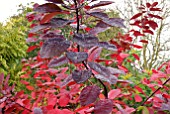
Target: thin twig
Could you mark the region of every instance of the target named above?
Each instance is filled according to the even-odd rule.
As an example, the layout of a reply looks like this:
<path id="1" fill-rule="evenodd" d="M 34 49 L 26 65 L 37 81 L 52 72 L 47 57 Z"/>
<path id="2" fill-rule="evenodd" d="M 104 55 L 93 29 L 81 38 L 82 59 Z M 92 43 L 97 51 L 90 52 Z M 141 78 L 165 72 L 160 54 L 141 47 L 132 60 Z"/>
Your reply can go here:
<path id="1" fill-rule="evenodd" d="M 163 86 L 158 88 L 148 97 L 147 98 L 140 106 L 144 106 L 144 105 L 147 101 L 149 98 L 150 98 L 158 91 L 169 81 L 170 81 L 170 78 L 166 80 L 162 85 Z"/>

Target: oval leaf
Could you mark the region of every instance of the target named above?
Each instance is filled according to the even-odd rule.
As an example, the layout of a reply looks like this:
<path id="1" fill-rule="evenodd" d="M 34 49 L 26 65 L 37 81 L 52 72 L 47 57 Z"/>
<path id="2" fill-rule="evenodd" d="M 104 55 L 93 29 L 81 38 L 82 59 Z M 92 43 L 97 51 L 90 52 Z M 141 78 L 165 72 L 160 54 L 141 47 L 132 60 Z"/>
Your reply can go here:
<path id="1" fill-rule="evenodd" d="M 54 38 L 46 40 L 40 50 L 40 54 L 41 58 L 48 58 L 56 56 L 59 56 L 69 48 L 70 44 L 70 42 L 65 40 L 61 38 Z"/>
<path id="2" fill-rule="evenodd" d="M 52 18 L 49 23 L 50 23 L 50 25 L 54 28 L 62 27 L 71 23 L 75 21 L 71 20 L 69 20 L 61 18 Z"/>
<path id="3" fill-rule="evenodd" d="M 97 45 L 98 41 L 99 42 L 98 38 L 92 35 L 86 34 L 75 34 L 73 37 L 73 41 L 77 43 L 79 45 L 83 47 L 89 48 L 93 46 Z"/>
<path id="4" fill-rule="evenodd" d="M 100 2 L 91 6 L 91 9 L 94 8 L 107 5 L 114 3 L 113 1 L 100 1 Z"/>
<path id="5" fill-rule="evenodd" d="M 117 77 L 111 74 L 110 70 L 108 68 L 97 63 L 92 62 L 88 62 L 88 64 L 90 67 L 92 69 L 99 73 L 100 74 L 95 75 L 96 78 L 106 81 L 111 84 L 115 84 L 117 81 Z"/>
<path id="6" fill-rule="evenodd" d="M 108 97 L 110 99 L 115 99 L 120 93 L 121 95 L 121 90 L 119 89 L 114 89 L 110 91 L 109 90 Z"/>
<path id="7" fill-rule="evenodd" d="M 94 114 L 110 114 L 111 113 L 113 108 L 113 104 L 112 100 L 108 99 L 103 99 L 105 100 L 101 100 L 96 103 L 94 109 Z"/>
<path id="8" fill-rule="evenodd" d="M 101 19 L 105 19 L 109 18 L 107 14 L 102 12 L 93 12 L 88 14 L 90 15 L 97 18 Z"/>
<path id="9" fill-rule="evenodd" d="M 100 80 L 106 81 L 110 84 L 116 84 L 118 80 L 116 76 L 112 75 L 107 76 L 99 74 L 98 74 L 94 76 L 98 79 L 102 79 Z"/>
<path id="10" fill-rule="evenodd" d="M 56 34 L 56 32 L 51 31 L 49 32 L 48 32 L 45 34 L 41 36 L 40 35 L 40 39 L 45 40 L 55 38 L 60 38 L 64 40 L 65 39 L 63 35 Z"/>
<path id="11" fill-rule="evenodd" d="M 55 67 L 60 66 L 69 62 L 70 61 L 66 58 L 68 57 L 62 56 L 61 57 L 52 59 L 49 63 L 48 66 L 49 67 Z"/>
<path id="12" fill-rule="evenodd" d="M 51 3 L 48 3 L 40 5 L 34 9 L 34 11 L 42 13 L 50 13 L 58 11 L 62 11 L 60 7 L 55 4 Z"/>
<path id="13" fill-rule="evenodd" d="M 92 103 L 95 102 L 98 97 L 100 93 L 100 88 L 98 86 L 94 85 L 90 86 L 88 86 L 83 89 L 80 94 L 80 102 L 81 106 L 84 106 Z"/>
<path id="14" fill-rule="evenodd" d="M 79 70 L 75 70 L 72 74 L 73 80 L 77 83 L 82 83 L 89 79 L 91 77 L 92 73 L 92 71 L 90 70 L 85 70 L 81 71 Z"/>
<path id="15" fill-rule="evenodd" d="M 66 55 L 68 59 L 72 62 L 76 64 L 84 61 L 88 58 L 88 54 L 85 52 L 67 52 Z"/>
<path id="16" fill-rule="evenodd" d="M 100 42 L 99 41 L 98 46 L 104 48 L 108 50 L 115 51 L 117 51 L 117 49 L 115 45 L 111 44 L 110 44 L 107 42 Z"/>

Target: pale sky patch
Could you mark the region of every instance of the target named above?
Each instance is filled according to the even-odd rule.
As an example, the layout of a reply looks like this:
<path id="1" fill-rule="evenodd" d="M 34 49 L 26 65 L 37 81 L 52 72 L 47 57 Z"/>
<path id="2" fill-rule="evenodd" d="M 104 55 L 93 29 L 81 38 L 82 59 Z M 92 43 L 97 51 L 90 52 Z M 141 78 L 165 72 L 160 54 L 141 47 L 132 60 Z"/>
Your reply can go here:
<path id="1" fill-rule="evenodd" d="M 45 2 L 45 0 L 3 0 L 2 2 L 1 0 L 0 7 L 0 22 L 4 22 L 7 18 L 15 14 L 17 14 L 17 9 L 20 7 L 17 7 L 21 4 L 23 4 L 25 7 L 28 3 L 35 2 L 41 4 Z"/>

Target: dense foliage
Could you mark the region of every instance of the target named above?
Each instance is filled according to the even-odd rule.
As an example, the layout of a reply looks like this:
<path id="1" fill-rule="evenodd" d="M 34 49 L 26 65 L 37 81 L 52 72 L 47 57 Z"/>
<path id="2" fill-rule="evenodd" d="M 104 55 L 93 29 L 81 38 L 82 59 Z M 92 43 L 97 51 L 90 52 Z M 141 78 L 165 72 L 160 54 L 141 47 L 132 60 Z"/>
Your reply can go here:
<path id="1" fill-rule="evenodd" d="M 30 113 L 37 114 L 78 114 L 86 114 L 90 113 L 99 114 L 125 114 L 138 113 L 149 114 L 160 113 L 165 114 L 170 112 L 170 93 L 168 84 L 170 80 L 169 74 L 170 64 L 169 62 L 165 63 L 157 69 L 152 69 L 152 72 L 140 71 L 148 75 L 140 79 L 138 84 L 128 80 L 124 80 L 123 76 L 128 77 L 129 72 L 128 68 L 130 67 L 132 71 L 134 70 L 132 64 L 136 64 L 134 60 L 140 61 L 139 55 L 130 48 L 141 49 L 142 46 L 133 43 L 133 37 L 141 38 L 147 34 L 153 34 L 153 32 L 158 26 L 154 20 L 163 18 L 152 13 L 156 11 L 161 11 L 161 9 L 157 7 L 158 3 L 157 2 L 144 4 L 139 8 L 141 12 L 131 17 L 132 26 L 136 26 L 141 29 L 136 30 L 134 29 L 125 34 L 118 34 L 116 38 L 112 39 L 108 42 L 103 41 L 101 42 L 98 38 L 98 34 L 107 30 L 112 26 L 121 28 L 125 27 L 123 18 L 110 18 L 102 9 L 97 9 L 101 6 L 105 6 L 114 3 L 111 1 L 101 1 L 92 5 L 89 4 L 97 0 L 64 0 L 46 0 L 50 2 L 41 5 L 35 4 L 34 7 L 34 12 L 27 15 L 28 20 L 33 22 L 27 41 L 34 43 L 28 47 L 27 53 L 35 50 L 39 50 L 35 57 L 23 60 L 23 66 L 22 70 L 27 73 L 21 76 L 21 83 L 25 85 L 27 89 L 27 94 L 24 94 L 24 91 L 16 92 L 14 90 L 14 85 L 8 86 L 9 74 L 5 79 L 3 74 L 0 75 L 0 109 L 2 113 L 19 113 L 26 114 Z M 96 18 L 94 27 L 90 26 L 82 20 L 87 20 L 91 17 Z M 67 19 L 58 17 L 58 14 L 69 15 L 73 15 L 73 17 Z M 62 31 L 64 27 L 69 27 L 70 34 L 66 35 Z M 102 57 L 100 55 L 102 50 L 109 50 L 106 56 Z M 138 40 L 144 45 L 149 42 L 144 39 Z"/>
<path id="2" fill-rule="evenodd" d="M 31 9 L 26 7 L 20 7 L 20 14 L 10 17 L 4 24 L 0 23 L 0 51 L 0 72 L 6 74 L 4 75 L 10 74 L 11 76 L 10 83 L 15 83 L 19 84 L 20 75 L 22 74 L 21 70 L 22 68 L 21 59 L 27 55 L 26 52 L 26 51 L 28 47 L 26 43 L 27 33 L 27 32 L 29 29 L 30 24 L 25 17 L 26 17 L 26 13 L 31 11 Z"/>

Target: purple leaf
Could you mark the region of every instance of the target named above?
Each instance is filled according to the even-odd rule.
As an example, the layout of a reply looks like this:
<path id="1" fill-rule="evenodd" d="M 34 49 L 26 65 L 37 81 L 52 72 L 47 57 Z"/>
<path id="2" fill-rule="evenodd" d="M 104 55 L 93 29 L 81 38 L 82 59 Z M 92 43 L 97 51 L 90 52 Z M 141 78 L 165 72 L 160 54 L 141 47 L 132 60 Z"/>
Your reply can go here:
<path id="1" fill-rule="evenodd" d="M 40 54 L 41 58 L 48 58 L 56 56 L 59 56 L 69 48 L 70 44 L 70 42 L 65 40 L 61 38 L 54 38 L 46 40 L 40 50 Z"/>
<path id="2" fill-rule="evenodd" d="M 79 84 L 80 83 L 82 83 L 89 79 L 92 74 L 92 71 L 90 70 L 82 70 L 84 71 L 79 70 L 75 70 L 72 74 L 73 79 L 75 82 Z"/>
<path id="3" fill-rule="evenodd" d="M 94 102 L 95 102 L 98 97 L 100 93 L 100 88 L 98 86 L 94 85 L 90 86 L 88 86 L 84 88 L 83 89 L 80 94 L 80 102 L 81 106 L 85 106 Z"/>
<path id="4" fill-rule="evenodd" d="M 58 6 L 55 4 L 51 3 L 48 3 L 40 5 L 34 9 L 34 11 L 42 13 L 50 13 L 58 11 L 62 11 L 62 9 Z"/>
<path id="5" fill-rule="evenodd" d="M 94 8 L 107 5 L 114 3 L 113 1 L 100 1 L 100 2 L 91 6 L 91 9 Z"/>
<path id="6" fill-rule="evenodd" d="M 110 67 L 107 67 L 107 68 L 110 72 L 112 74 L 124 74 L 126 73 L 122 70 Z"/>
<path id="7" fill-rule="evenodd" d="M 48 28 L 50 28 L 50 25 L 48 24 L 44 24 L 42 25 L 38 25 L 32 28 L 29 32 L 30 33 L 35 33 L 41 30 Z"/>
<path id="8" fill-rule="evenodd" d="M 61 57 L 52 59 L 49 63 L 48 66 L 49 67 L 55 67 L 60 66 L 69 62 L 70 61 L 66 58 L 68 57 L 62 56 Z"/>
<path id="9" fill-rule="evenodd" d="M 120 18 L 110 18 L 106 19 L 103 19 L 102 21 L 110 26 L 114 26 L 113 27 L 115 26 L 116 27 L 121 27 L 125 28 L 125 25 L 123 24 L 124 20 Z"/>
<path id="10" fill-rule="evenodd" d="M 162 105 L 160 109 L 162 111 L 166 111 L 164 110 L 170 111 L 170 99 L 169 102 L 165 103 L 162 103 Z"/>
<path id="11" fill-rule="evenodd" d="M 101 32 L 103 32 L 110 28 L 109 25 L 105 24 L 105 23 L 101 21 L 98 23 L 97 24 L 94 28 L 89 31 L 89 34 L 93 34 L 96 35 Z"/>
<path id="12" fill-rule="evenodd" d="M 94 114 L 110 114 L 111 113 L 113 108 L 113 104 L 112 100 L 108 99 L 103 99 L 105 100 L 101 100 L 96 103 L 94 109 Z"/>
<path id="13" fill-rule="evenodd" d="M 111 44 L 110 44 L 107 42 L 100 42 L 99 41 L 98 46 L 104 48 L 108 50 L 115 51 L 117 51 L 117 49 L 115 45 Z"/>
<path id="14" fill-rule="evenodd" d="M 116 76 L 112 75 L 109 69 L 106 67 L 97 63 L 92 62 L 88 62 L 89 67 L 99 73 L 100 74 L 95 75 L 95 77 L 104 81 L 106 81 L 111 84 L 113 84 L 117 83 L 117 79 L 118 80 Z"/>
<path id="15" fill-rule="evenodd" d="M 0 75 L 0 85 L 2 85 L 4 80 L 4 74 L 2 72 Z"/>
<path id="16" fill-rule="evenodd" d="M 116 84 L 118 80 L 116 76 L 112 75 L 107 76 L 99 74 L 97 74 L 94 76 L 98 79 L 102 79 L 100 80 L 106 81 L 110 84 Z"/>
<path id="17" fill-rule="evenodd" d="M 60 38 L 65 39 L 63 35 L 57 34 L 56 33 L 51 31 L 52 32 L 49 32 L 41 36 L 40 39 L 45 40 L 52 38 Z"/>
<path id="18" fill-rule="evenodd" d="M 72 62 L 76 64 L 84 61 L 88 58 L 88 54 L 85 52 L 67 52 L 66 55 L 68 59 Z"/>
<path id="19" fill-rule="evenodd" d="M 33 114 L 43 114 L 43 112 L 41 108 L 35 107 L 33 110 Z"/>
<path id="20" fill-rule="evenodd" d="M 64 4 L 63 0 L 47 0 L 45 1 L 52 2 L 58 4 Z"/>
<path id="21" fill-rule="evenodd" d="M 71 20 L 69 20 L 61 18 L 52 18 L 49 23 L 50 23 L 51 26 L 55 28 L 56 26 L 56 28 L 61 27 L 62 27 L 71 23 L 75 21 Z"/>
<path id="22" fill-rule="evenodd" d="M 61 84 L 61 87 L 64 87 L 65 86 L 72 81 L 73 81 L 72 75 L 68 75 L 70 76 L 67 76 Z"/>
<path id="23" fill-rule="evenodd" d="M 92 35 L 86 34 L 75 34 L 73 37 L 73 41 L 77 43 L 79 45 L 83 47 L 89 48 L 93 46 L 97 45 L 98 41 L 99 42 L 98 38 Z"/>
<path id="24" fill-rule="evenodd" d="M 94 70 L 100 74 L 107 76 L 109 76 L 111 74 L 109 70 L 108 71 L 107 67 L 104 66 L 94 62 L 88 62 L 89 67 Z"/>
<path id="25" fill-rule="evenodd" d="M 92 12 L 88 14 L 90 15 L 97 18 L 101 19 L 105 19 L 109 18 L 107 14 L 102 12 Z"/>

